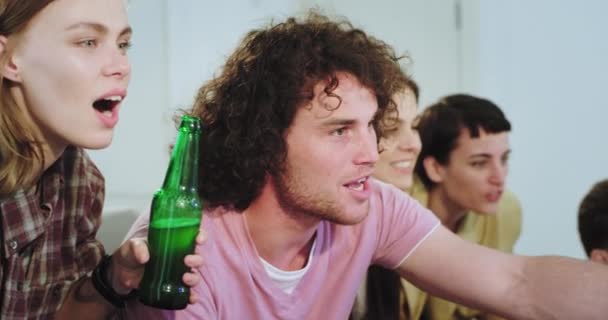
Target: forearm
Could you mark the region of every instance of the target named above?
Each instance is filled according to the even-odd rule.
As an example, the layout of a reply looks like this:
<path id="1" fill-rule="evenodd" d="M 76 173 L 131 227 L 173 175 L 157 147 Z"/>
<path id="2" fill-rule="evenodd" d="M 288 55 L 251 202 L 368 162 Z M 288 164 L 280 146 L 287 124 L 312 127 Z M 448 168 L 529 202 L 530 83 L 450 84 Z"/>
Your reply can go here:
<path id="1" fill-rule="evenodd" d="M 91 278 L 87 276 L 77 281 L 71 288 L 64 302 L 56 315 L 56 319 L 60 320 L 65 319 L 116 319 L 121 309 L 115 307 L 104 298 L 94 287 Z"/>
<path id="2" fill-rule="evenodd" d="M 530 303 L 524 316 L 535 319 L 600 319 L 605 320 L 608 313 L 608 305 L 605 300 L 608 295 L 608 267 L 599 264 L 563 257 L 530 257 L 524 259 L 523 280 L 520 284 L 523 291 L 516 290 L 515 294 L 522 293 L 526 299 L 514 297 L 520 301 L 525 301 Z"/>
<path id="3" fill-rule="evenodd" d="M 479 317 L 480 320 L 508 320 L 505 318 L 501 317 L 497 315 L 489 314 L 485 314 Z"/>
<path id="4" fill-rule="evenodd" d="M 84 277 L 75 283 L 71 288 L 61 308 L 56 316 L 59 319 L 72 319 L 76 316 L 83 319 L 113 319 L 117 317 L 125 307 L 125 300 L 130 298 L 129 292 L 132 292 L 133 287 L 126 286 L 113 276 L 116 269 L 115 260 L 110 256 L 105 256 L 96 267 L 93 271 L 91 276 Z"/>

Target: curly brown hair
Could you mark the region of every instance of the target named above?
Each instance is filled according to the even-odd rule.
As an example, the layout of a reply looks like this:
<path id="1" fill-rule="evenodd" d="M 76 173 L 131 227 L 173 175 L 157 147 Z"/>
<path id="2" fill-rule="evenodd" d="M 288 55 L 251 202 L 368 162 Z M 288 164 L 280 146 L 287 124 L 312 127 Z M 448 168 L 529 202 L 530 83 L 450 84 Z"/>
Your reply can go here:
<path id="1" fill-rule="evenodd" d="M 281 23 L 249 32 L 236 50 L 227 60 L 220 74 L 199 88 L 192 110 L 186 112 L 203 120 L 203 136 L 201 140 L 201 169 L 199 173 L 201 195 L 209 206 L 224 206 L 238 210 L 245 210 L 261 191 L 267 175 L 282 171 L 286 155 L 285 130 L 290 126 L 298 108 L 309 103 L 314 98 L 313 87 L 322 80 L 327 82 L 325 90 L 330 95 L 338 85 L 337 72 L 344 72 L 355 76 L 360 83 L 375 93 L 379 107 L 374 125 L 380 138 L 385 127 L 397 113 L 395 104 L 391 99 L 393 94 L 404 87 L 408 79 L 399 65 L 399 57 L 389 45 L 352 26 L 347 20 L 333 21 L 315 11 L 310 11 L 303 20 L 292 17 Z"/>

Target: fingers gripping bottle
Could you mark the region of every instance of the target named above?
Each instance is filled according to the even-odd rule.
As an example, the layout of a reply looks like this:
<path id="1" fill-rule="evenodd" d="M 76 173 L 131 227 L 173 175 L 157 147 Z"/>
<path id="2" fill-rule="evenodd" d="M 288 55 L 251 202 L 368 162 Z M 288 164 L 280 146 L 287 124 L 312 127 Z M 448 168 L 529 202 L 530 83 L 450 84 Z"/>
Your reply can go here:
<path id="1" fill-rule="evenodd" d="M 162 188 L 154 194 L 151 207 L 148 240 L 150 259 L 145 268 L 143 278 L 138 289 L 138 294 L 140 301 L 147 305 L 164 309 L 182 309 L 187 306 L 191 290 L 182 281 L 183 274 L 188 271 L 183 258 L 194 251 L 195 239 L 198 233 L 202 215 L 202 202 L 198 193 L 198 177 L 199 141 L 201 133 L 201 124 L 200 119 L 183 115 Z"/>

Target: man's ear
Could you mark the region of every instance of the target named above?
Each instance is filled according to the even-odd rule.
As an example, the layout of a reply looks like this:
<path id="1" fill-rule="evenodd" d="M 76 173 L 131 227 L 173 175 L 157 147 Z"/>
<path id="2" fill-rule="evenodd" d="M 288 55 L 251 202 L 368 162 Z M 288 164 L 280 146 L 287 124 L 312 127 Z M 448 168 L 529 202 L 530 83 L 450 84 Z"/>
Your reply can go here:
<path id="1" fill-rule="evenodd" d="M 441 183 L 443 180 L 443 169 L 441 165 L 434 157 L 430 156 L 424 158 L 422 163 L 426 173 L 430 180 L 435 183 Z"/>
<path id="2" fill-rule="evenodd" d="M 8 40 L 6 36 L 0 35 L 0 55 L 2 58 L 0 61 L 4 62 L 2 63 L 0 70 L 3 78 L 5 78 L 14 82 L 21 82 L 21 79 L 18 66 L 16 65 L 12 56 L 4 57 L 7 53 L 8 47 Z"/>
<path id="3" fill-rule="evenodd" d="M 608 265 L 608 250 L 600 249 L 593 249 L 590 254 L 590 260 Z"/>

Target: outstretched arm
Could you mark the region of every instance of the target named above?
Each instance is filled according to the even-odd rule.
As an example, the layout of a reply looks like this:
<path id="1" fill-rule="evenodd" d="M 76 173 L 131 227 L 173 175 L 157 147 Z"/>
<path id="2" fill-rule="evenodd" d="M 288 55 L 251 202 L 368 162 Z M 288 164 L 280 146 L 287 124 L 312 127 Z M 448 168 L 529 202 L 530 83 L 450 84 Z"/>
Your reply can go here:
<path id="1" fill-rule="evenodd" d="M 511 319 L 605 319 L 608 309 L 605 298 L 608 293 L 608 268 L 599 264 L 563 257 L 529 257 L 510 255 L 463 240 L 440 225 L 398 268 L 400 274 L 413 283 L 431 294 Z"/>

